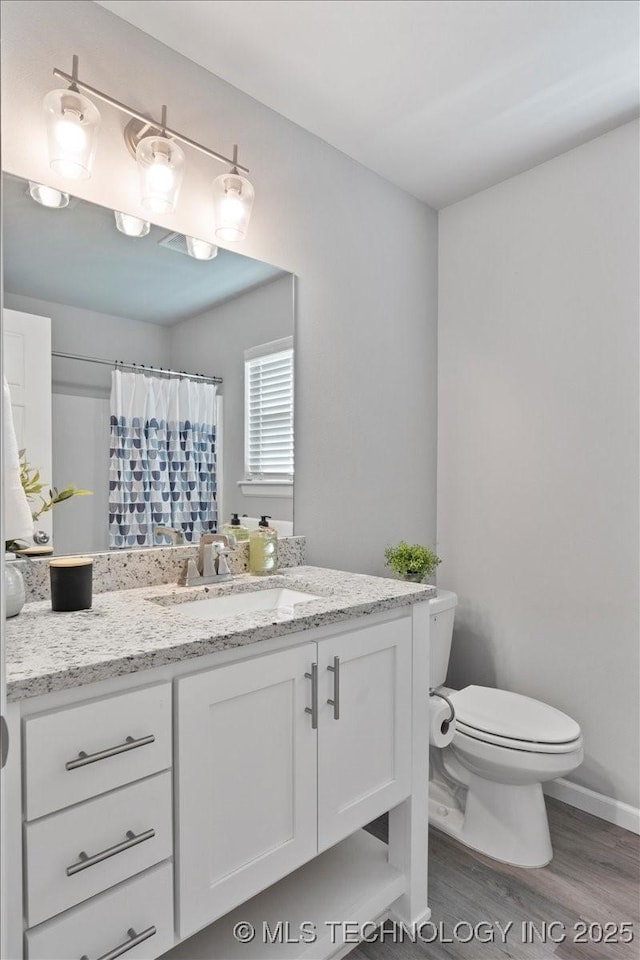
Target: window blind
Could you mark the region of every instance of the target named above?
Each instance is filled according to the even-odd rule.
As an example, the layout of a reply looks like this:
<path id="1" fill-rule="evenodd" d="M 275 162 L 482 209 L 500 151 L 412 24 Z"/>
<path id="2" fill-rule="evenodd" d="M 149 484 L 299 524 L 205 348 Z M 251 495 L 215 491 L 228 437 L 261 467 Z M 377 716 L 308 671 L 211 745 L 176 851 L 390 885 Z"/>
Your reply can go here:
<path id="1" fill-rule="evenodd" d="M 265 352 L 256 356 L 256 349 L 251 350 L 252 356 L 245 360 L 245 473 L 247 479 L 293 479 L 294 467 L 293 404 L 293 348 L 273 350 L 268 343 L 264 348 Z"/>

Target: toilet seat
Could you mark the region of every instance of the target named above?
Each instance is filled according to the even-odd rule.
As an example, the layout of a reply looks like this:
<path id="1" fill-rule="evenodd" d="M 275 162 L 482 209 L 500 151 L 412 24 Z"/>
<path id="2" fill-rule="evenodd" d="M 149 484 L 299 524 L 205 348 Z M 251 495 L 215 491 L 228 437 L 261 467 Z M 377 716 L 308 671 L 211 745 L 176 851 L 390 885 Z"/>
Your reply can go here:
<path id="1" fill-rule="evenodd" d="M 548 744 L 531 741 L 526 741 L 498 736 L 482 731 L 475 730 L 456 720 L 456 733 L 462 734 L 466 737 L 487 744 L 491 744 L 511 750 L 528 753 L 561 754 L 571 753 L 581 746 L 583 737 L 579 736 L 574 740 L 559 744 Z"/>
<path id="2" fill-rule="evenodd" d="M 571 753 L 581 745 L 581 733 L 579 725 L 571 718 L 553 707 L 528 697 L 502 690 L 471 685 L 450 695 L 456 709 L 456 727 L 459 732 L 473 739 L 513 750 L 535 753 Z"/>

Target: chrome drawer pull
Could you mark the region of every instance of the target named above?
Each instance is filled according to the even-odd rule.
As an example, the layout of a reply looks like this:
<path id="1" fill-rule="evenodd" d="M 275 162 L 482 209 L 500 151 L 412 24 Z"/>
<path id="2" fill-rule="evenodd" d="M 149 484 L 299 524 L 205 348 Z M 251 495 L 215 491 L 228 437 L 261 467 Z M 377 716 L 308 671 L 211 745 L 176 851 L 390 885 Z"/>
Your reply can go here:
<path id="1" fill-rule="evenodd" d="M 92 754 L 88 754 L 84 751 L 80 751 L 77 758 L 64 764 L 67 771 L 74 770 L 95 762 L 112 757 L 137 748 L 155 742 L 155 735 L 148 735 L 137 739 L 128 736 L 124 743 L 118 745 Z"/>
<path id="2" fill-rule="evenodd" d="M 126 835 L 127 839 L 105 850 L 91 856 L 88 856 L 86 852 L 82 851 L 77 862 L 66 868 L 66 874 L 70 877 L 84 870 L 147 840 L 152 839 L 155 835 L 155 829 L 152 828 L 137 835 L 131 831 L 127 831 Z"/>
<path id="3" fill-rule="evenodd" d="M 312 663 L 311 668 L 311 673 L 305 672 L 305 678 L 312 680 L 312 688 L 311 693 L 312 699 L 312 703 L 311 707 L 305 707 L 305 712 L 311 715 L 311 723 L 312 729 L 317 729 L 318 723 L 318 663 Z"/>
<path id="4" fill-rule="evenodd" d="M 334 719 L 339 721 L 340 717 L 340 658 L 335 656 L 333 666 L 328 666 L 326 669 L 334 674 L 334 695 L 333 699 L 328 699 L 327 703 L 333 707 Z"/>
<path id="5" fill-rule="evenodd" d="M 149 938 L 155 935 L 157 931 L 155 926 L 151 926 L 137 935 L 132 927 L 127 930 L 129 939 L 117 946 L 96 960 L 114 960 Z M 89 960 L 88 955 L 84 954 L 79 960 Z"/>

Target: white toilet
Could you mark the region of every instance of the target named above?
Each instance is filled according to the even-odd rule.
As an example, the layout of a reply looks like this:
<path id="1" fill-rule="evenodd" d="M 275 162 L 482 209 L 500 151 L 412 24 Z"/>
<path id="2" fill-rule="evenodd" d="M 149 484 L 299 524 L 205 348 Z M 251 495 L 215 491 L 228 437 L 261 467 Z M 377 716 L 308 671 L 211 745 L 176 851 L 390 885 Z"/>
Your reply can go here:
<path id="1" fill-rule="evenodd" d="M 457 597 L 453 592 L 438 589 L 437 597 L 430 601 L 430 688 L 447 694 L 455 708 L 455 731 L 452 743 L 444 748 L 430 747 L 429 819 L 432 825 L 472 848 L 500 861 L 523 867 L 540 867 L 551 861 L 553 855 L 541 783 L 569 774 L 583 761 L 583 743 L 580 728 L 574 720 L 551 706 L 525 696 L 497 689 L 472 685 L 457 692 L 445 687 Z"/>

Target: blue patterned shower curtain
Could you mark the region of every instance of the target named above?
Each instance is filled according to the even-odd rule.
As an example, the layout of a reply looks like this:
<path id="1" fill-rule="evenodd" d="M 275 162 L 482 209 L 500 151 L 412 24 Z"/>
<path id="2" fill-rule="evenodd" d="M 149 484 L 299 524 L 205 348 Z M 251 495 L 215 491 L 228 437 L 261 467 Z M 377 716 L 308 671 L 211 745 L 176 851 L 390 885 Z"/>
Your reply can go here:
<path id="1" fill-rule="evenodd" d="M 111 403 L 109 498 L 110 547 L 115 548 L 154 546 L 154 527 L 167 526 L 182 531 L 187 543 L 198 541 L 202 533 L 217 530 L 216 472 L 216 385 L 175 378 L 163 378 L 115 370 L 112 374 Z"/>

